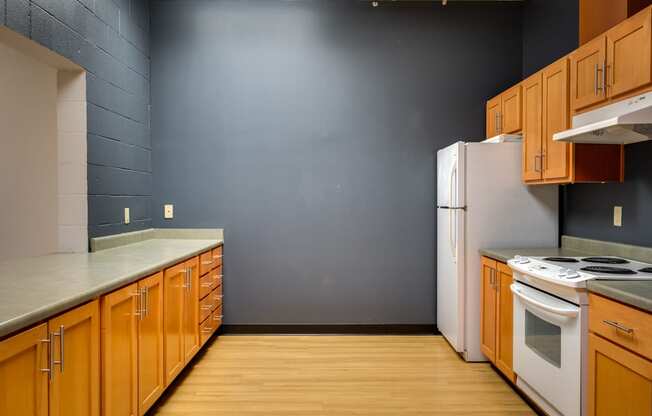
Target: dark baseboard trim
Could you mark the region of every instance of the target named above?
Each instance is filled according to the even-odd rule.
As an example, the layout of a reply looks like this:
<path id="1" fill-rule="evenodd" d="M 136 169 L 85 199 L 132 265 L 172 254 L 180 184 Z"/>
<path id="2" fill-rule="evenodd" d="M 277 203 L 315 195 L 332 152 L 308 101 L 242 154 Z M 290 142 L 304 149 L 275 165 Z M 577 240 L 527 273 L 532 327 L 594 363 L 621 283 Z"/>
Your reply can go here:
<path id="1" fill-rule="evenodd" d="M 301 324 L 297 325 L 293 324 L 247 325 L 227 325 L 222 325 L 223 333 L 227 335 L 439 335 L 439 331 L 434 324 L 394 324 L 360 325 L 355 324 L 349 325 L 327 324 L 323 325 L 319 324 Z"/>

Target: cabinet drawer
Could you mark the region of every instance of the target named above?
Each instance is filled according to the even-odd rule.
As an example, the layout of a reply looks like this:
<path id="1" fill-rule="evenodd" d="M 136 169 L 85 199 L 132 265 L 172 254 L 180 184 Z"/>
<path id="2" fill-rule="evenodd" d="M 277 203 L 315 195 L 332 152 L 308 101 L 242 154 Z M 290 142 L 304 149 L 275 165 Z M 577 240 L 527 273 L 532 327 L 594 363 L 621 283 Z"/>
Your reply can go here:
<path id="1" fill-rule="evenodd" d="M 223 309 L 222 305 L 221 305 L 216 308 L 211 318 L 213 322 L 213 327 L 214 327 L 213 331 L 217 330 L 222 324 L 223 322 Z"/>
<path id="2" fill-rule="evenodd" d="M 199 314 L 200 318 L 199 319 L 200 322 L 204 321 L 214 310 L 216 306 L 215 299 L 213 296 L 208 296 L 200 301 L 199 309 L 200 307 Z"/>
<path id="3" fill-rule="evenodd" d="M 222 304 L 223 296 L 223 292 L 222 285 L 220 285 L 211 292 L 211 298 L 213 299 L 213 303 L 215 307 L 223 305 Z"/>
<path id="4" fill-rule="evenodd" d="M 639 310 L 608 299 L 598 295 L 590 294 L 589 299 L 590 308 L 589 315 L 589 325 L 590 331 L 600 335 L 649 359 L 652 359 L 652 315 Z"/>
<path id="5" fill-rule="evenodd" d="M 215 280 L 212 274 L 206 274 L 200 278 L 199 282 L 199 296 L 201 300 L 208 295 L 216 286 Z"/>
<path id="6" fill-rule="evenodd" d="M 204 345 L 215 331 L 216 325 L 214 324 L 211 316 L 208 316 L 200 325 L 200 337 L 201 345 Z"/>
<path id="7" fill-rule="evenodd" d="M 223 266 L 218 266 L 218 267 L 212 270 L 211 274 L 213 281 L 213 288 L 215 288 L 221 285 L 223 280 L 222 267 Z"/>
<path id="8" fill-rule="evenodd" d="M 224 247 L 220 246 L 212 250 L 212 256 L 213 266 L 214 268 L 222 265 L 223 252 L 223 248 Z"/>
<path id="9" fill-rule="evenodd" d="M 202 276 L 207 273 L 211 270 L 213 266 L 212 254 L 211 250 L 201 254 L 199 258 L 200 264 L 200 276 Z"/>

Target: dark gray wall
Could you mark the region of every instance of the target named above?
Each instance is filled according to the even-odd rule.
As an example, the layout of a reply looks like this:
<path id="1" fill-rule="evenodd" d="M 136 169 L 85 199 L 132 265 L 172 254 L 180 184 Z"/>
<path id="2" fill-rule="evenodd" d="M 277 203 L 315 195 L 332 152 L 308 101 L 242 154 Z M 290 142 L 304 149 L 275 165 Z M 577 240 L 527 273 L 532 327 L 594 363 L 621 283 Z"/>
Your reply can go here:
<path id="1" fill-rule="evenodd" d="M 374 9 L 364 2 L 252 0 L 248 1 L 162 1 L 152 2 L 152 120 L 155 212 L 166 202 L 175 203 L 175 220 L 165 221 L 155 214 L 156 227 L 225 227 L 226 322 L 230 324 L 388 324 L 433 323 L 435 270 L 434 151 L 458 139 L 483 137 L 485 99 L 518 80 L 521 74 L 521 11 L 518 5 L 385 6 Z"/>
<path id="2" fill-rule="evenodd" d="M 568 53 L 577 48 L 578 44 L 579 0 L 526 0 L 523 7 L 523 78 L 527 77 Z"/>
<path id="3" fill-rule="evenodd" d="M 625 184 L 582 184 L 567 186 L 564 190 L 565 211 L 564 216 L 564 233 L 569 235 L 652 247 L 652 169 L 650 165 L 650 157 L 652 153 L 652 142 L 627 145 L 625 159 Z M 613 226 L 613 206 L 623 206 L 623 227 L 617 227 Z"/>
<path id="4" fill-rule="evenodd" d="M 89 234 L 96 236 L 147 228 L 151 226 L 151 200 L 152 190 L 151 145 L 149 126 L 149 6 L 147 0 L 55 0 L 0 0 L 0 23 L 72 60 L 87 70 Z M 130 225 L 121 225 L 124 207 L 130 207 L 132 220 Z"/>

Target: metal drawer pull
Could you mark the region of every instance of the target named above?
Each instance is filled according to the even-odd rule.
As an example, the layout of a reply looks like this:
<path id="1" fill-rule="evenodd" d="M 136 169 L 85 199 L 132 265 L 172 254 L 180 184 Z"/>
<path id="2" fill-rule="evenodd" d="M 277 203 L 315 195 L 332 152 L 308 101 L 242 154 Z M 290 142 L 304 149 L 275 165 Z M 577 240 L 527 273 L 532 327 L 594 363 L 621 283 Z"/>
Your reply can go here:
<path id="1" fill-rule="evenodd" d="M 625 326 L 615 321 L 607 320 L 603 320 L 603 323 L 607 325 L 611 326 L 618 330 L 626 333 L 630 335 L 634 333 L 634 329 Z"/>
<path id="2" fill-rule="evenodd" d="M 201 264 L 204 265 L 212 265 L 212 261 L 202 261 Z"/>
<path id="3" fill-rule="evenodd" d="M 202 283 L 201 286 L 204 287 L 210 287 L 214 284 L 212 283 Z"/>
<path id="4" fill-rule="evenodd" d="M 130 295 L 137 298 L 136 313 L 135 311 L 134 316 L 139 316 L 141 320 L 142 318 L 142 311 L 143 297 L 143 293 L 142 289 Z"/>
<path id="5" fill-rule="evenodd" d="M 217 315 L 213 317 L 214 321 L 221 321 L 224 317 L 224 315 Z"/>
<path id="6" fill-rule="evenodd" d="M 607 70 L 608 66 L 606 65 L 606 61 L 604 61 L 602 67 L 602 88 L 603 96 L 606 96 L 607 84 Z"/>
<path id="7" fill-rule="evenodd" d="M 202 333 L 208 333 L 212 332 L 213 329 L 211 327 L 207 327 L 202 329 Z"/>
<path id="8" fill-rule="evenodd" d="M 594 95 L 598 96 L 598 92 L 600 89 L 598 85 L 598 63 L 596 63 L 594 67 Z"/>
<path id="9" fill-rule="evenodd" d="M 223 255 L 213 255 L 213 257 L 212 255 L 213 259 L 222 259 L 223 257 Z"/>
<path id="10" fill-rule="evenodd" d="M 42 339 L 41 342 L 43 343 L 47 343 L 48 345 L 48 361 L 47 368 L 41 368 L 40 371 L 43 372 L 47 372 L 48 374 L 48 379 L 50 380 L 52 379 L 53 367 L 52 368 L 54 359 L 53 354 L 53 333 L 49 333 L 47 339 Z"/>
<path id="11" fill-rule="evenodd" d="M 223 295 L 215 295 L 214 298 L 216 300 L 221 300 L 223 299 Z"/>
<path id="12" fill-rule="evenodd" d="M 144 290 L 144 309 L 143 314 L 144 312 L 144 317 L 147 317 L 149 314 L 149 296 L 148 291 L 149 293 L 149 287 L 145 287 Z"/>
<path id="13" fill-rule="evenodd" d="M 211 305 L 204 305 L 200 308 L 203 310 L 210 310 L 214 307 Z"/>

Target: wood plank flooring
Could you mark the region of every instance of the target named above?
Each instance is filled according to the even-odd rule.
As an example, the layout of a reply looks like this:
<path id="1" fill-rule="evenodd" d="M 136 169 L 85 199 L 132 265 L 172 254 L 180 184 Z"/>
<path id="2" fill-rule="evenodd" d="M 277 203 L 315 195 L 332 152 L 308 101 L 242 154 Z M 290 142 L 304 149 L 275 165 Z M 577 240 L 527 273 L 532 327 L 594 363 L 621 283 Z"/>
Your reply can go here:
<path id="1" fill-rule="evenodd" d="M 457 356 L 442 337 L 436 336 L 221 336 L 212 343 L 204 354 L 151 413 L 157 415 L 348 415 L 520 415 L 536 415 L 526 403 L 486 364 L 466 364 Z"/>

